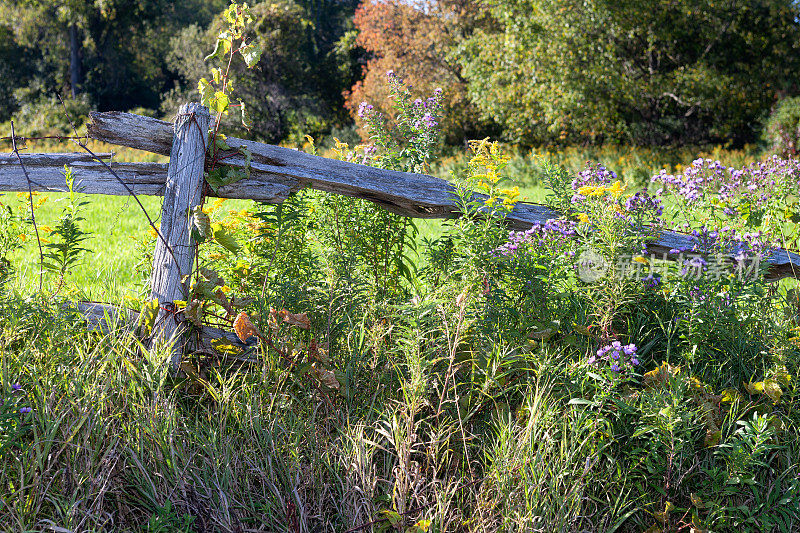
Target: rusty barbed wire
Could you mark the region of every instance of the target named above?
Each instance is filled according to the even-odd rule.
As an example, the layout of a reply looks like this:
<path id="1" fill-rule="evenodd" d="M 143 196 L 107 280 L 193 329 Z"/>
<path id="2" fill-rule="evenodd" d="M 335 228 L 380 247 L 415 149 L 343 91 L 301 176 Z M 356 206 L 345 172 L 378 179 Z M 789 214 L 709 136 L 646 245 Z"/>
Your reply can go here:
<path id="1" fill-rule="evenodd" d="M 31 180 L 28 172 L 19 153 L 19 150 L 16 143 L 15 130 L 13 119 L 11 122 L 11 140 L 14 153 L 26 178 L 28 186 L 28 195 L 31 219 L 34 229 L 38 246 L 40 262 L 39 267 L 39 293 L 42 293 L 43 281 L 43 275 L 44 263 L 43 250 L 38 227 L 34 213 L 35 209 L 33 203 L 33 190 Z"/>
<path id="2" fill-rule="evenodd" d="M 56 140 L 64 142 L 80 139 L 89 139 L 88 135 L 78 136 L 49 135 L 45 136 L 18 136 L 14 137 L 10 136 L 0 137 L 0 141 L 13 142 L 13 141 L 25 143 L 28 141 L 49 140 Z"/>

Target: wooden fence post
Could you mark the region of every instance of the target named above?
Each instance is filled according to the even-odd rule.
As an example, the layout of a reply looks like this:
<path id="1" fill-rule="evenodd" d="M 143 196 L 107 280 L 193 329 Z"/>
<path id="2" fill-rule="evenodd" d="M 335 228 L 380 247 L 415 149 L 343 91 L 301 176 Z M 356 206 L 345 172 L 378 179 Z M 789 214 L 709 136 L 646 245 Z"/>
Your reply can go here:
<path id="1" fill-rule="evenodd" d="M 201 203 L 204 170 L 210 115 L 207 108 L 197 103 L 189 103 L 181 106 L 174 125 L 174 138 L 171 151 L 161 216 L 160 232 L 165 242 L 158 238 L 154 253 L 150 300 L 158 300 L 160 306 L 152 337 L 153 341 L 172 341 L 172 353 L 170 361 L 173 372 L 178 371 L 186 342 L 182 338 L 185 327 L 181 318 L 175 314 L 174 300 L 188 300 L 189 280 L 183 281 L 191 272 L 197 245 L 191 236 L 190 210 Z"/>

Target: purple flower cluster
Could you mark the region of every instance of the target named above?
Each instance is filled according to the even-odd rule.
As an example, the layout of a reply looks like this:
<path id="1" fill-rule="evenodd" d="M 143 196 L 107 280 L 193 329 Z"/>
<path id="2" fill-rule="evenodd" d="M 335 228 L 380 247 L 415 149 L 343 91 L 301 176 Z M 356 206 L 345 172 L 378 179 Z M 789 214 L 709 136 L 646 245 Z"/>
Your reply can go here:
<path id="1" fill-rule="evenodd" d="M 628 212 L 641 212 L 650 211 L 654 212 L 656 217 L 660 217 L 663 213 L 663 206 L 661 200 L 650 195 L 644 191 L 636 193 L 627 199 L 623 207 Z"/>
<path id="2" fill-rule="evenodd" d="M 704 225 L 697 229 L 693 229 L 689 235 L 693 246 L 672 249 L 668 252 L 672 255 L 676 255 L 687 252 L 701 254 L 724 253 L 731 253 L 739 260 L 749 256 L 758 256 L 762 257 L 770 252 L 773 247 L 779 247 L 779 243 L 770 242 L 766 234 L 760 231 L 741 233 L 728 226 L 716 229 L 710 228 Z M 688 230 L 688 222 L 683 228 Z"/>
<path id="3" fill-rule="evenodd" d="M 732 169 L 729 178 L 720 186 L 719 193 L 720 200 L 727 202 L 746 202 L 761 207 L 772 198 L 775 190 L 783 184 L 796 185 L 800 179 L 800 161 L 773 156 L 765 160 L 753 163 L 741 169 Z M 725 213 L 731 216 L 736 216 L 736 209 L 726 208 Z"/>
<path id="4" fill-rule="evenodd" d="M 668 189 L 673 190 L 689 204 L 697 202 L 702 198 L 707 189 L 716 184 L 720 183 L 732 169 L 723 165 L 718 161 L 708 159 L 698 158 L 692 162 L 690 166 L 685 169 L 683 173 L 675 175 L 668 174 L 664 169 L 658 174 L 652 177 L 652 182 L 660 182 Z M 662 194 L 665 190 L 661 188 L 656 194 Z"/>
<path id="5" fill-rule="evenodd" d="M 656 192 L 659 196 L 669 189 L 688 204 L 694 204 L 706 199 L 709 194 L 716 195 L 712 204 L 715 208 L 721 208 L 723 214 L 729 217 L 738 217 L 745 205 L 747 210 L 764 208 L 773 199 L 782 199 L 788 194 L 797 193 L 800 180 L 800 161 L 774 156 L 763 161 L 753 163 L 740 169 L 725 166 L 710 159 L 697 159 L 680 174 L 673 175 L 664 170 L 652 178 L 652 182 L 660 182 L 664 186 Z"/>
<path id="6" fill-rule="evenodd" d="M 549 244 L 560 244 L 565 237 L 571 237 L 575 235 L 577 224 L 576 222 L 564 219 L 549 219 L 543 224 L 537 223 L 529 229 L 525 231 L 511 231 L 507 242 L 495 250 L 495 255 L 502 256 L 515 256 L 520 247 L 531 246 L 542 247 Z M 565 254 L 570 255 L 568 250 Z"/>
<path id="7" fill-rule="evenodd" d="M 11 386 L 12 393 L 22 391 L 22 386 L 18 383 L 13 383 Z M 31 412 L 33 410 L 29 407 L 21 407 L 18 411 L 22 414 L 26 414 Z M 0 399 L 0 405 L 4 405 L 5 401 L 2 399 Z"/>
<path id="8" fill-rule="evenodd" d="M 585 169 L 579 172 L 577 176 L 571 183 L 573 191 L 576 191 L 582 187 L 587 186 L 591 186 L 606 185 L 610 184 L 618 179 L 617 174 L 600 164 L 596 164 L 588 161 Z M 580 203 L 586 198 L 576 192 L 572 198 L 572 204 Z"/>
<path id="9" fill-rule="evenodd" d="M 651 288 L 655 288 L 659 286 L 662 280 L 660 275 L 649 274 L 648 276 L 643 279 L 645 286 Z"/>
<path id="10" fill-rule="evenodd" d="M 607 361 L 611 363 L 610 370 L 617 372 L 621 371 L 621 365 L 628 364 L 633 367 L 639 365 L 637 350 L 637 346 L 633 343 L 623 346 L 620 342 L 615 340 L 611 344 L 603 346 L 597 350 L 596 354 L 592 355 L 588 360 L 589 364 L 595 364 L 601 361 Z"/>
<path id="11" fill-rule="evenodd" d="M 435 128 L 438 124 L 435 118 L 430 112 L 426 113 L 418 120 L 414 124 L 415 128 L 420 129 L 424 128 L 431 129 Z"/>
<path id="12" fill-rule="evenodd" d="M 359 106 L 358 113 L 358 117 L 362 119 L 368 118 L 371 114 L 374 109 L 372 105 L 363 100 Z"/>

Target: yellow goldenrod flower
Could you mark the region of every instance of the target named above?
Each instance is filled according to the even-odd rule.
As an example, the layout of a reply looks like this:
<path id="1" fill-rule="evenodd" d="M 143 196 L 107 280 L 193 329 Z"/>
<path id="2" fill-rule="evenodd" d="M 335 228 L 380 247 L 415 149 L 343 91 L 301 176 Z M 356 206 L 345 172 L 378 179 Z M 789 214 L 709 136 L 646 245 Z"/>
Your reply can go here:
<path id="1" fill-rule="evenodd" d="M 606 188 L 606 190 L 616 197 L 619 197 L 624 191 L 626 187 L 621 181 L 617 181 L 611 186 Z"/>
<path id="2" fill-rule="evenodd" d="M 587 214 L 583 213 L 578 213 L 578 218 L 579 222 L 584 223 L 589 223 L 589 218 Z"/>
<path id="3" fill-rule="evenodd" d="M 221 205 L 225 202 L 226 198 L 217 198 L 213 203 L 213 204 L 205 209 L 203 210 L 208 214 L 212 214 L 221 207 Z"/>

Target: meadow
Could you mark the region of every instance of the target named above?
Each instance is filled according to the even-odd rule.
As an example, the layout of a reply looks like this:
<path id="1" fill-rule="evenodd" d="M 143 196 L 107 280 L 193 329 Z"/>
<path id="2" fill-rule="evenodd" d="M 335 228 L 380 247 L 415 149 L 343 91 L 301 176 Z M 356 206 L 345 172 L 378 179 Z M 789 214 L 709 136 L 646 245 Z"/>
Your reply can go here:
<path id="1" fill-rule="evenodd" d="M 544 202 L 546 192 L 543 186 L 544 162 L 563 167 L 575 172 L 584 167 L 587 161 L 603 162 L 634 188 L 650 188 L 649 179 L 662 169 L 678 172 L 696 157 L 705 157 L 723 161 L 732 166 L 743 166 L 759 159 L 759 149 L 753 145 L 737 151 L 718 146 L 669 148 L 659 149 L 611 145 L 602 147 L 572 147 L 524 150 L 509 146 L 504 148 L 511 158 L 505 172 L 509 185 L 518 186 L 523 200 L 538 203 Z M 84 300 L 120 301 L 126 295 L 140 297 L 146 280 L 136 268 L 139 263 L 137 244 L 147 233 L 147 222 L 138 205 L 131 198 L 95 195 L 91 197 L 83 214 L 85 225 L 92 234 L 86 246 L 93 252 L 82 256 L 82 267 L 71 274 L 70 290 Z M 23 293 L 30 293 L 38 283 L 38 249 L 32 243 L 14 252 L 14 259 L 19 271 L 15 281 L 15 289 Z M 448 149 L 449 153 L 432 163 L 431 174 L 447 180 L 452 173 L 464 172 L 469 162 L 469 155 L 465 150 Z M 167 158 L 150 153 L 93 141 L 87 146 L 96 153 L 113 152 L 120 161 L 166 162 Z M 37 212 L 37 220 L 46 227 L 53 227 L 59 217 L 64 195 L 46 194 L 48 199 Z M 434 238 L 442 233 L 442 220 L 417 220 L 420 238 Z M 37 142 L 29 147 L 39 152 L 58 152 L 76 150 L 75 145 L 53 142 Z M 155 220 L 160 216 L 160 198 L 140 197 L 151 218 Z M 226 201 L 219 214 L 253 207 L 252 201 Z M 331 148 L 319 150 L 321 155 L 335 157 Z M 330 140 L 323 145 L 335 145 L 335 140 Z"/>
<path id="2" fill-rule="evenodd" d="M 81 196 L 79 175 L 69 173 L 73 193 L 33 197 L 46 255 L 43 289 L 39 291 L 38 248 L 26 213 L 27 196 L 4 195 L 0 218 L 0 529 L 7 531 L 266 532 L 446 531 L 789 532 L 800 528 L 800 410 L 797 376 L 800 365 L 800 291 L 796 278 L 767 281 L 768 258 L 776 246 L 797 250 L 799 162 L 755 151 L 690 148 L 659 151 L 616 146 L 523 152 L 484 140 L 471 142 L 468 153 L 437 159 L 439 94 L 414 103 L 401 80 L 388 76 L 398 112 L 399 132 L 365 105 L 361 112 L 373 144 L 358 149 L 334 142 L 325 155 L 397 170 L 434 172 L 452 181 L 461 218 L 418 224 L 365 201 L 305 190 L 277 206 L 209 199 L 191 219 L 200 245 L 186 300 L 173 303 L 191 332 L 204 325 L 234 330 L 247 348 L 221 341 L 186 355 L 177 374 L 169 369 L 170 343 L 149 342 L 154 317 L 146 294 L 155 236 L 131 199 Z M 70 303 L 80 299 L 105 300 L 143 311 L 136 325 L 119 321 L 104 332 L 90 331 Z M 524 198 L 546 203 L 563 216 L 511 234 L 502 220 Z M 673 262 L 647 253 L 661 229 L 677 227 L 693 237 L 690 247 L 670 251 Z M 145 207 L 157 218 L 159 198 L 145 198 Z"/>

